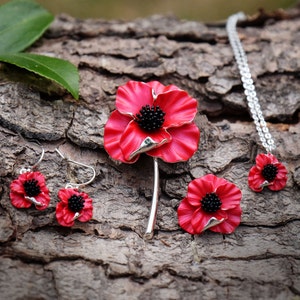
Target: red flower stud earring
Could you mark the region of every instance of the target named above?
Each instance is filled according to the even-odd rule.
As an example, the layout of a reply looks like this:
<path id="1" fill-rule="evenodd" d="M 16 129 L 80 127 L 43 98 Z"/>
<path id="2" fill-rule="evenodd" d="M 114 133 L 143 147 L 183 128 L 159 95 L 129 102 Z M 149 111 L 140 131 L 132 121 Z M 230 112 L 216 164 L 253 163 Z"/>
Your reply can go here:
<path id="1" fill-rule="evenodd" d="M 180 226 L 186 231 L 191 234 L 199 234 L 208 229 L 212 231 L 227 234 L 232 233 L 239 224 L 240 224 L 242 211 L 240 205 L 242 194 L 240 190 L 233 184 L 222 178 L 219 178 L 212 174 L 208 174 L 200 178 L 195 179 L 189 183 L 187 195 L 181 202 L 178 208 L 178 221 Z"/>
<path id="2" fill-rule="evenodd" d="M 195 152 L 198 148 L 200 133 L 198 127 L 194 124 L 194 119 L 197 112 L 197 101 L 186 92 L 173 85 L 165 86 L 157 81 L 148 82 L 148 83 L 134 81 L 130 81 L 118 88 L 116 98 L 116 110 L 111 115 L 105 126 L 104 135 L 104 146 L 111 158 L 126 163 L 132 163 L 136 162 L 142 152 L 154 158 L 154 188 L 151 211 L 145 237 L 152 238 L 156 216 L 158 197 L 159 180 L 158 157 L 164 161 L 172 163 L 188 160 Z"/>
<path id="3" fill-rule="evenodd" d="M 63 154 L 56 148 L 57 153 L 63 158 L 72 163 L 91 169 L 93 173 L 92 178 L 88 181 L 84 183 L 79 184 L 75 183 L 67 183 L 65 188 L 60 189 L 58 193 L 58 197 L 60 200 L 56 207 L 56 217 L 59 224 L 66 227 L 70 227 L 74 225 L 76 219 L 81 222 L 86 222 L 91 219 L 93 214 L 93 210 L 92 199 L 86 193 L 79 190 L 79 186 L 80 187 L 90 184 L 94 180 L 96 175 L 95 170 L 92 166 L 77 162 L 68 158 L 65 158 Z"/>
<path id="4" fill-rule="evenodd" d="M 237 22 L 240 21 L 246 20 L 246 16 L 242 13 L 238 13 L 229 17 L 226 26 L 230 43 L 234 53 L 239 70 L 249 108 L 253 119 L 261 142 L 267 153 L 268 154 L 259 154 L 256 158 L 256 166 L 252 167 L 249 173 L 248 180 L 248 184 L 251 189 L 256 192 L 261 192 L 265 186 L 271 190 L 276 191 L 282 190 L 286 185 L 287 179 L 287 171 L 284 165 L 280 163 L 276 157 L 271 153 L 276 147 L 263 116 L 252 78 L 249 68 L 246 54 L 243 48 L 236 29 Z"/>
<path id="5" fill-rule="evenodd" d="M 46 185 L 45 177 L 38 171 L 34 171 L 43 159 L 45 151 L 42 146 L 42 151 L 41 155 L 39 159 L 33 166 L 29 168 L 25 168 L 25 167 L 20 170 L 20 174 L 18 178 L 13 181 L 10 185 L 10 197 L 12 205 L 18 208 L 28 208 L 33 205 L 39 210 L 43 210 L 47 208 L 49 204 L 50 200 L 49 191 Z"/>

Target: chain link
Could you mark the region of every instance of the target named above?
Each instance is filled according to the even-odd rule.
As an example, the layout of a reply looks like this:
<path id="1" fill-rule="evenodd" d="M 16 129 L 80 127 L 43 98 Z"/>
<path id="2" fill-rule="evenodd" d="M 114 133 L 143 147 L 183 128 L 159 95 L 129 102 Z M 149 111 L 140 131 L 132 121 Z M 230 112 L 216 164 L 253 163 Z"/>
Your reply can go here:
<path id="1" fill-rule="evenodd" d="M 257 95 L 247 60 L 247 56 L 242 46 L 242 44 L 238 35 L 236 27 L 238 21 L 246 20 L 246 16 L 244 13 L 240 12 L 229 17 L 227 21 L 226 27 L 229 39 L 237 64 L 240 73 L 241 79 L 243 86 L 248 105 L 250 111 L 256 127 L 257 132 L 263 147 L 265 148 L 267 152 L 270 152 L 276 148 L 275 143 L 270 133 L 266 123 L 264 119 Z"/>

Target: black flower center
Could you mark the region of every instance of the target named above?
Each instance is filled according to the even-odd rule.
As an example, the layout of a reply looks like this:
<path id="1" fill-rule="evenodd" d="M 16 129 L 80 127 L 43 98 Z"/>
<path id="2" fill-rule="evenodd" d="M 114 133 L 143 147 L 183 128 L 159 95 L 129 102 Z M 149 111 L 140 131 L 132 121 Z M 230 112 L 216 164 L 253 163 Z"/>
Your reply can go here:
<path id="1" fill-rule="evenodd" d="M 82 196 L 78 195 L 72 195 L 68 200 L 68 206 L 69 210 L 73 211 L 74 212 L 78 212 L 82 210 L 83 209 L 85 200 L 84 200 Z"/>
<path id="2" fill-rule="evenodd" d="M 278 167 L 272 164 L 269 164 L 265 165 L 262 171 L 262 173 L 261 173 L 264 178 L 269 182 L 273 181 L 275 178 L 278 172 Z"/>
<path id="3" fill-rule="evenodd" d="M 136 118 L 135 120 L 141 128 L 148 132 L 152 132 L 156 130 L 161 128 L 164 122 L 165 111 L 164 113 L 159 106 L 153 106 L 147 105 L 142 107 L 138 114 L 136 114 Z"/>
<path id="4" fill-rule="evenodd" d="M 30 179 L 30 180 L 25 181 L 23 185 L 26 195 L 26 196 L 31 197 L 35 197 L 41 193 L 40 187 L 38 183 L 38 180 L 34 179 Z"/>
<path id="5" fill-rule="evenodd" d="M 204 211 L 208 213 L 217 212 L 215 211 L 219 210 L 222 204 L 222 203 L 219 197 L 214 193 L 207 193 L 202 199 L 200 202 L 201 202 L 201 206 Z"/>

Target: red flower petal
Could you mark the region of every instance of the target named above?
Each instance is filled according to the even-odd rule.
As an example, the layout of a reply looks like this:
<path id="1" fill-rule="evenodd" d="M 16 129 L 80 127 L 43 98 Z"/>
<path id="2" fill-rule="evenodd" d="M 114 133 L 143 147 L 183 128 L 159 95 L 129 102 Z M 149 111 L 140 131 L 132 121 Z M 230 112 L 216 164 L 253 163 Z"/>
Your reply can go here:
<path id="1" fill-rule="evenodd" d="M 178 222 L 181 228 L 182 228 L 186 231 L 191 234 L 195 234 L 194 228 L 193 227 L 191 223 L 192 218 L 196 208 L 193 206 L 191 206 L 187 200 L 187 198 L 184 198 L 181 202 L 179 206 L 177 211 L 178 217 Z"/>
<path id="2" fill-rule="evenodd" d="M 39 205 L 35 205 L 36 209 L 41 210 L 45 210 L 49 205 L 50 201 L 50 197 L 48 193 L 40 193 L 38 196 L 34 197 L 38 202 L 42 204 L 41 206 Z"/>
<path id="3" fill-rule="evenodd" d="M 195 234 L 199 234 L 204 231 L 212 220 L 215 219 L 223 222 L 227 215 L 226 212 L 220 211 L 220 210 L 214 213 L 208 214 L 204 212 L 200 209 L 196 209 L 191 220 L 191 223 L 194 229 Z"/>
<path id="4" fill-rule="evenodd" d="M 23 187 L 23 182 L 18 178 L 19 179 L 14 180 L 10 185 L 10 189 L 13 193 L 24 194 L 25 194 L 24 185 Z M 20 176 L 21 176 L 20 174 L 19 178 Z"/>
<path id="5" fill-rule="evenodd" d="M 80 192 L 80 196 L 82 196 L 85 201 L 84 203 L 84 207 L 80 212 L 80 217 L 78 217 L 78 220 L 82 222 L 86 222 L 90 220 L 92 218 L 93 214 L 93 209 L 92 200 L 93 199 L 89 198 L 88 194 L 84 193 L 85 192 Z"/>
<path id="6" fill-rule="evenodd" d="M 12 205 L 17 208 L 27 208 L 31 207 L 32 203 L 25 199 L 23 194 L 16 193 L 14 192 L 10 192 L 10 197 Z"/>
<path id="7" fill-rule="evenodd" d="M 195 153 L 198 148 L 199 140 L 200 136 L 200 132 L 197 126 L 194 123 L 175 128 L 169 128 L 168 131 L 172 138 L 171 142 L 165 144 L 159 147 L 154 149 L 147 152 L 147 154 L 154 157 L 158 157 L 167 162 L 173 163 L 188 160 Z"/>
<path id="8" fill-rule="evenodd" d="M 74 219 L 73 221 L 74 216 L 74 212 L 71 214 L 67 207 L 63 202 L 59 202 L 56 207 L 56 217 L 59 224 L 66 227 L 70 227 L 74 225 Z"/>
<path id="9" fill-rule="evenodd" d="M 239 189 L 233 184 L 229 182 L 225 183 L 227 184 L 223 184 L 217 187 L 216 192 L 217 195 L 220 199 L 222 203 L 221 208 L 221 210 L 226 210 L 231 209 L 235 207 L 240 203 L 242 196 L 240 189 Z"/>
<path id="10" fill-rule="evenodd" d="M 143 82 L 132 81 L 128 81 L 125 85 L 119 87 L 117 91 L 116 100 L 116 107 L 119 112 L 123 114 L 130 115 L 132 116 L 137 114 L 143 106 L 147 105 L 153 106 L 153 96 L 152 91 L 152 87 Z"/>
<path id="11" fill-rule="evenodd" d="M 63 205 L 68 205 L 68 201 L 71 196 L 75 194 L 78 195 L 80 194 L 77 191 L 77 189 L 67 188 L 63 188 L 58 191 L 58 196 L 60 200 L 65 204 Z"/>
<path id="12" fill-rule="evenodd" d="M 226 179 L 218 177 L 212 174 L 209 174 L 202 177 L 202 178 L 206 180 L 211 182 L 212 183 L 214 187 L 214 191 L 212 192 L 215 192 L 218 186 L 225 185 L 229 182 Z"/>
<path id="13" fill-rule="evenodd" d="M 207 175 L 200 178 L 195 179 L 190 182 L 188 186 L 187 196 L 187 200 L 191 206 L 201 207 L 201 203 L 200 202 L 202 199 L 207 193 L 211 193 L 214 192 L 214 187 L 212 183 L 208 180 L 204 179 L 208 176 Z"/>
<path id="14" fill-rule="evenodd" d="M 287 179 L 287 170 L 283 164 L 279 163 L 277 164 L 276 165 L 278 169 L 278 172 L 275 179 L 274 180 L 268 187 L 270 190 L 274 191 L 278 191 L 283 189 L 286 185 Z"/>
<path id="15" fill-rule="evenodd" d="M 120 140 L 125 130 L 132 118 L 121 114 L 115 110 L 111 115 L 106 124 L 104 130 L 104 145 L 105 149 L 112 159 L 118 160 L 126 163 L 134 163 L 138 158 L 138 156 L 131 161 L 127 161 L 124 156 L 120 146 Z"/>
<path id="16" fill-rule="evenodd" d="M 93 208 L 92 206 L 90 207 L 85 208 L 87 207 L 85 207 L 82 211 L 80 217 L 78 217 L 78 220 L 81 222 L 86 222 L 90 220 L 92 218 L 93 214 Z"/>
<path id="17" fill-rule="evenodd" d="M 270 163 L 270 160 L 268 156 L 264 154 L 260 154 L 256 156 L 256 167 L 260 170 L 262 170 L 264 166 Z"/>
<path id="18" fill-rule="evenodd" d="M 248 184 L 251 189 L 256 192 L 260 192 L 264 189 L 261 186 L 265 180 L 261 174 L 261 170 L 258 169 L 257 166 L 253 166 L 250 170 L 249 172 L 248 179 Z"/>
<path id="19" fill-rule="evenodd" d="M 273 164 L 278 163 L 278 162 L 277 158 L 273 155 L 269 153 L 267 154 L 263 154 L 263 153 L 256 156 L 256 165 L 259 170 L 261 170 L 263 169 L 265 165 L 269 164 Z"/>
<path id="20" fill-rule="evenodd" d="M 197 100 L 189 96 L 187 92 L 180 90 L 174 90 L 167 93 L 161 94 L 158 95 L 155 104 L 159 106 L 165 113 L 165 120 L 163 124 L 163 128 L 176 127 L 181 126 L 185 124 L 191 123 L 194 119 L 197 112 Z"/>
<path id="21" fill-rule="evenodd" d="M 166 86 L 157 81 L 150 81 L 152 82 L 147 82 L 146 84 L 151 87 L 154 91 L 155 95 L 160 95 L 158 94 L 164 93 L 175 90 L 180 90 L 177 86 L 173 85 L 170 85 Z"/>
<path id="22" fill-rule="evenodd" d="M 227 215 L 227 219 L 226 219 L 221 223 L 217 225 L 210 228 L 208 228 L 212 231 L 221 233 L 226 234 L 232 233 L 239 224 L 240 224 L 242 211 L 240 205 L 237 205 L 237 206 L 231 209 L 226 211 Z"/>
<path id="23" fill-rule="evenodd" d="M 92 201 L 94 201 L 90 198 L 85 198 L 85 204 L 84 209 L 88 209 L 92 208 L 93 204 L 92 206 Z"/>
<path id="24" fill-rule="evenodd" d="M 29 172 L 27 180 L 28 179 L 34 179 L 38 181 L 40 188 L 44 187 L 45 185 L 45 177 L 39 172 Z"/>
<path id="25" fill-rule="evenodd" d="M 170 141 L 171 137 L 168 132 L 162 129 L 154 132 L 147 132 L 143 131 L 135 121 L 131 121 L 128 125 L 123 134 L 120 141 L 120 146 L 123 153 L 124 157 L 127 162 L 132 162 L 136 155 L 141 153 L 146 152 L 153 148 L 161 146 L 161 145 Z M 151 142 L 143 143 L 146 141 L 151 139 Z"/>

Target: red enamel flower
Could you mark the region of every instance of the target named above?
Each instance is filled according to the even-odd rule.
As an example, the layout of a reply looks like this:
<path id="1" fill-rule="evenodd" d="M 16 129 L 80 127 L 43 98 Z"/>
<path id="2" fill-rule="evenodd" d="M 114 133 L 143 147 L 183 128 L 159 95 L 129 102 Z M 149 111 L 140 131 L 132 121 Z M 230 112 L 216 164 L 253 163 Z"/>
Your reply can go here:
<path id="1" fill-rule="evenodd" d="M 10 197 L 12 205 L 18 208 L 29 208 L 33 203 L 38 210 L 43 210 L 47 208 L 49 204 L 50 200 L 49 191 L 46 185 L 45 179 L 43 175 L 39 172 L 34 172 L 28 171 L 30 172 L 25 172 L 21 174 L 18 178 L 13 181 L 10 186 Z"/>
<path id="2" fill-rule="evenodd" d="M 92 217 L 93 213 L 93 209 L 92 200 L 86 193 L 82 192 L 77 189 L 73 188 L 63 188 L 58 191 L 58 196 L 61 201 L 57 204 L 56 209 L 56 217 L 59 224 L 63 226 L 70 227 L 74 225 L 76 219 L 81 222 L 85 222 L 89 221 Z"/>
<path id="3" fill-rule="evenodd" d="M 278 191 L 282 189 L 286 186 L 287 178 L 287 170 L 285 166 L 281 163 L 278 160 L 274 155 L 269 153 L 267 154 L 261 154 L 257 155 L 256 160 L 256 165 L 251 168 L 249 173 L 248 180 L 248 184 L 251 189 L 256 192 L 261 192 L 264 187 L 268 187 L 271 191 Z"/>
<path id="4" fill-rule="evenodd" d="M 141 153 L 145 153 L 151 156 L 160 158 L 166 162 L 176 162 L 188 160 L 194 154 L 198 147 L 200 133 L 198 128 L 193 121 L 197 112 L 197 101 L 186 92 L 173 85 L 165 86 L 156 81 L 146 83 L 133 81 L 129 81 L 125 85 L 118 87 L 116 98 L 116 110 L 112 112 L 110 117 L 106 124 L 104 132 L 104 146 L 109 155 L 114 159 L 126 163 L 133 163 L 137 161 Z"/>
<path id="5" fill-rule="evenodd" d="M 242 211 L 240 205 L 242 194 L 240 190 L 233 184 L 222 178 L 219 178 L 211 174 L 209 174 L 190 182 L 188 186 L 187 196 L 183 199 L 178 208 L 178 215 L 179 225 L 186 231 L 191 234 L 199 234 L 208 228 L 212 231 L 226 234 L 232 233 L 240 223 Z"/>

